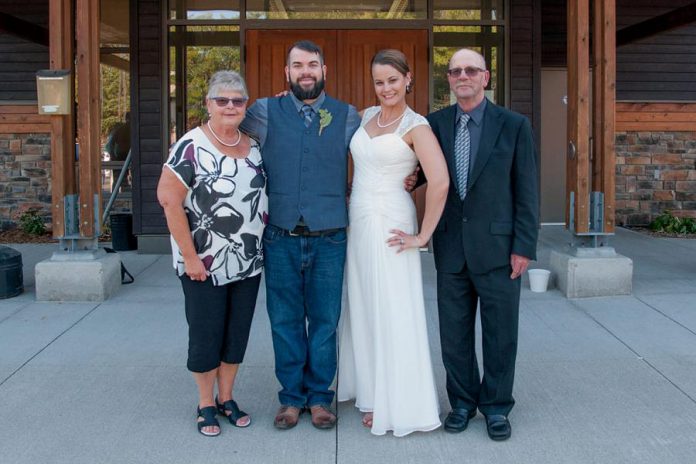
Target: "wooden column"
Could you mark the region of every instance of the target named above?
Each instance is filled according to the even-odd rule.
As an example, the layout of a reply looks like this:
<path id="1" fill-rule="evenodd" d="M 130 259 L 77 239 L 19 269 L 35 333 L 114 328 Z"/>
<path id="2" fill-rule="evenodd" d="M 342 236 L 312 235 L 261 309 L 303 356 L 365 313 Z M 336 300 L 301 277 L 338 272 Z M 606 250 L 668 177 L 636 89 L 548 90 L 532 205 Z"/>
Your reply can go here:
<path id="1" fill-rule="evenodd" d="M 592 169 L 593 175 L 592 182 L 593 190 L 604 193 L 604 223 L 602 224 L 604 233 L 613 233 L 615 228 L 615 87 L 616 61 L 616 25 L 615 0 L 594 1 L 593 40 L 594 63 L 593 86 L 593 152 Z"/>
<path id="2" fill-rule="evenodd" d="M 585 233 L 589 231 L 589 90 L 589 0 L 569 0 L 567 12 L 568 38 L 567 44 L 568 80 L 568 153 L 566 179 L 566 224 L 573 222 L 574 227 L 572 231 L 576 233 Z M 574 205 L 571 218 L 570 203 L 570 193 L 574 192 Z"/>
<path id="3" fill-rule="evenodd" d="M 79 223 L 80 236 L 84 238 L 95 238 L 99 233 L 99 213 L 101 202 L 100 173 L 101 164 L 100 151 L 100 98 L 99 39 L 99 0 L 76 0 L 76 24 L 78 103 L 79 178 Z"/>
<path id="4" fill-rule="evenodd" d="M 74 115 L 50 115 L 51 129 L 51 180 L 53 237 L 58 238 L 65 236 L 65 196 L 75 193 L 75 169 L 74 145 L 75 141 L 74 122 Z M 68 0 L 50 0 L 49 7 L 49 45 L 50 69 L 69 69 L 73 78 L 74 89 L 73 48 L 73 19 L 72 2 Z"/>

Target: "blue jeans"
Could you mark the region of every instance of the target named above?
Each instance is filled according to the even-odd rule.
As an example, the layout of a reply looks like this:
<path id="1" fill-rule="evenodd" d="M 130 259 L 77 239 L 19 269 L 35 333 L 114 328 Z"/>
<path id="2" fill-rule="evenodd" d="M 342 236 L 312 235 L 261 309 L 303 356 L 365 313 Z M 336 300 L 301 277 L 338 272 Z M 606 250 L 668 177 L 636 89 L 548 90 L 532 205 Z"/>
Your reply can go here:
<path id="1" fill-rule="evenodd" d="M 343 276 L 346 250 L 346 233 L 344 229 L 319 237 L 291 236 L 283 230 L 268 224 L 264 232 L 265 279 L 267 294 L 267 305 L 271 326 L 275 357 L 275 373 L 283 389 L 279 393 L 280 404 L 298 407 L 332 404 L 334 393 L 330 388 L 335 376 L 337 364 L 336 347 L 336 331 L 340 315 L 341 307 Z"/>

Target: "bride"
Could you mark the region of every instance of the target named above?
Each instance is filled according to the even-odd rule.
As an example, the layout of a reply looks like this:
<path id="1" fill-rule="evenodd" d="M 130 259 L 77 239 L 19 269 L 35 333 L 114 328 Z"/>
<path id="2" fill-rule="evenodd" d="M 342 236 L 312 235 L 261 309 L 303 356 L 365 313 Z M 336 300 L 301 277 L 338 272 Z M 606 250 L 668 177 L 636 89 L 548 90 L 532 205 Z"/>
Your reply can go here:
<path id="1" fill-rule="evenodd" d="M 411 88 L 411 74 L 404 54 L 396 50 L 382 50 L 373 57 L 371 68 L 375 91 L 381 105 L 364 109 L 361 127 L 352 138 L 350 146 L 355 168 L 350 203 L 346 271 L 348 303 L 340 333 L 338 399 L 344 401 L 355 398 L 356 407 L 364 413 L 363 424 L 378 436 L 392 430 L 395 436 L 404 436 L 415 431 L 430 431 L 440 426 L 438 402 L 429 349 L 423 294 L 419 248 L 427 244 L 443 211 L 449 180 L 445 159 L 426 119 L 408 107 L 404 98 Z M 418 232 L 415 206 L 410 195 L 403 187 L 403 179 L 415 170 L 419 162 L 427 179 L 426 210 L 421 228 Z"/>

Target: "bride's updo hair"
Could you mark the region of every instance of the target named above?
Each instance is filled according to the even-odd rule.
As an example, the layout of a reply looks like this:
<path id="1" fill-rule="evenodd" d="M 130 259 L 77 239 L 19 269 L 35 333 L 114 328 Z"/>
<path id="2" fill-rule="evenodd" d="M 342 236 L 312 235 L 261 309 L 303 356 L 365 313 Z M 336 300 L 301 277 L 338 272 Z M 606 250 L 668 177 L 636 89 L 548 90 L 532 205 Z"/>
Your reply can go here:
<path id="1" fill-rule="evenodd" d="M 371 69 L 375 65 L 387 65 L 392 67 L 404 76 L 411 72 L 405 54 L 398 50 L 394 49 L 384 49 L 377 52 L 372 59 L 370 65 Z M 413 81 L 413 76 L 411 76 L 411 81 L 406 88 L 406 93 L 410 93 L 412 91 Z"/>

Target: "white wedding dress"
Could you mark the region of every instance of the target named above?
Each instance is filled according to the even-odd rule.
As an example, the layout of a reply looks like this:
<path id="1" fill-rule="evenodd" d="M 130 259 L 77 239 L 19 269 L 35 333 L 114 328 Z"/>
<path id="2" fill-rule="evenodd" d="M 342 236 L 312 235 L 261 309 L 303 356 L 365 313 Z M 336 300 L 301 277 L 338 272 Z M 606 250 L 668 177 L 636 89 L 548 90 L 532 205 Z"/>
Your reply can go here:
<path id="1" fill-rule="evenodd" d="M 417 164 L 415 153 L 401 137 L 418 125 L 428 124 L 426 119 L 408 108 L 394 133 L 370 137 L 363 126 L 381 110 L 378 106 L 365 110 L 361 127 L 352 138 L 350 146 L 355 168 L 350 203 L 346 267 L 347 307 L 343 313 L 339 338 L 339 367 L 337 393 L 339 402 L 354 399 L 357 408 L 364 412 L 373 412 L 372 433 L 380 436 L 391 430 L 397 436 L 403 436 L 415 431 L 430 431 L 440 426 L 438 402 L 429 348 L 424 303 L 419 250 L 412 248 L 397 254 L 397 247 L 388 247 L 386 242 L 392 229 L 400 229 L 409 234 L 417 233 L 416 209 L 410 194 L 404 189 L 404 179 L 413 172 Z"/>

